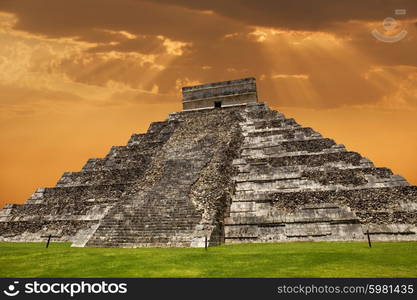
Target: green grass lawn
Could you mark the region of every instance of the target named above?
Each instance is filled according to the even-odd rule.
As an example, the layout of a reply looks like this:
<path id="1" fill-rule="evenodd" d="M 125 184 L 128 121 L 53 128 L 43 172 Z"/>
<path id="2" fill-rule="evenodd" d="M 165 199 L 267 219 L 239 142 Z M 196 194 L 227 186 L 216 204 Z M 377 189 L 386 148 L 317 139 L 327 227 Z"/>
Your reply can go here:
<path id="1" fill-rule="evenodd" d="M 384 243 L 386 242 L 374 243 L 371 249 L 366 243 L 331 242 L 306 243 L 245 244 L 211 247 L 206 251 L 200 248 L 136 249 L 110 248 L 71 248 L 69 243 L 52 243 L 47 250 L 44 243 L 0 243 L 0 277 L 417 277 L 417 242 Z"/>

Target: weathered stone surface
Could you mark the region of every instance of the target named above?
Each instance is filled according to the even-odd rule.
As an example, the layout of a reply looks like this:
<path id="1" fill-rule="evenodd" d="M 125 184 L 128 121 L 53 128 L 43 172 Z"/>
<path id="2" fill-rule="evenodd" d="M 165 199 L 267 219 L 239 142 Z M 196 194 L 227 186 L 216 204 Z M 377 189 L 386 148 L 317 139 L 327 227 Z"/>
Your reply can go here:
<path id="1" fill-rule="evenodd" d="M 209 246 L 221 243 L 296 241 L 359 241 L 365 238 L 364 233 L 368 231 L 374 240 L 417 240 L 417 187 L 409 185 L 405 179 L 386 168 L 376 168 L 372 162 L 308 127 L 303 127 L 294 120 L 268 108 L 266 104 L 257 102 L 254 78 L 185 88 L 183 100 L 198 103 L 196 110 L 184 106 L 186 111 L 170 114 L 166 121 L 152 123 L 146 133 L 132 135 L 126 146 L 113 146 L 105 157 L 89 159 L 80 172 L 65 172 L 54 188 L 39 188 L 23 205 L 11 204 L 0 210 L 0 241 L 42 241 L 51 233 L 56 241 L 70 241 L 78 247 L 204 247 L 207 236 Z M 214 109 L 212 104 L 218 100 L 227 105 Z M 249 101 L 239 98 L 242 94 L 253 98 Z"/>
<path id="2" fill-rule="evenodd" d="M 142 181 L 131 190 L 125 200 L 113 207 L 108 214 L 104 217 L 96 231 L 86 245 L 98 247 L 113 246 L 141 247 L 168 246 L 201 246 L 201 240 L 208 236 L 212 244 L 217 240 L 221 243 L 222 239 L 224 213 L 231 201 L 233 167 L 231 157 L 237 157 L 242 139 L 238 123 L 241 119 L 239 111 L 226 109 L 207 112 L 180 113 L 176 115 L 171 115 L 171 119 L 178 123 L 178 127 L 156 156 L 143 177 Z"/>
<path id="3" fill-rule="evenodd" d="M 244 78 L 242 79 L 199 85 L 182 88 L 183 98 L 183 110 L 186 111 L 204 109 L 218 107 L 228 107 L 242 105 L 257 102 L 257 95 L 255 78 Z"/>
<path id="4" fill-rule="evenodd" d="M 372 162 L 355 152 L 348 152 L 343 145 L 337 145 L 333 140 L 325 138 L 310 128 L 304 128 L 291 119 L 287 119 L 281 114 L 272 112 L 262 103 L 246 106 L 244 114 L 245 122 L 241 123 L 242 133 L 245 137 L 240 157 L 232 162 L 239 171 L 235 178 L 236 188 L 230 210 L 230 217 L 226 218 L 225 243 L 321 240 L 364 240 L 364 233 L 371 226 L 370 234 L 377 240 L 417 240 L 416 230 L 417 220 L 415 203 L 417 203 L 417 187 L 410 186 L 405 179 L 386 168 L 375 168 Z"/>

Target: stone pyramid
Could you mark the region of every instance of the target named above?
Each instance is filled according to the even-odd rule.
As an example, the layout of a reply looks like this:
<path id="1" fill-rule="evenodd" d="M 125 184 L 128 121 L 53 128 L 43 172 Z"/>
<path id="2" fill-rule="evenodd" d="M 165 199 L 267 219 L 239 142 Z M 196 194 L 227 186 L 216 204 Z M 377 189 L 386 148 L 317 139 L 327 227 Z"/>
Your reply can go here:
<path id="1" fill-rule="evenodd" d="M 45 241 L 47 236 L 52 235 L 54 240 L 72 242 L 72 246 L 103 247 L 202 247 L 207 239 L 209 244 L 255 242 L 320 241 L 363 241 L 368 231 L 372 240 L 398 241 L 403 240 L 417 240 L 417 187 L 409 185 L 405 179 L 392 173 L 390 169 L 375 167 L 372 162 L 308 127 L 301 126 L 296 121 L 268 108 L 266 104 L 258 101 L 254 77 L 183 88 L 183 111 L 170 114 L 166 121 L 152 123 L 146 134 L 133 134 L 126 146 L 113 146 L 106 157 L 89 159 L 80 172 L 65 172 L 54 188 L 40 188 L 23 204 L 10 204 L 0 211 L 0 241 Z"/>

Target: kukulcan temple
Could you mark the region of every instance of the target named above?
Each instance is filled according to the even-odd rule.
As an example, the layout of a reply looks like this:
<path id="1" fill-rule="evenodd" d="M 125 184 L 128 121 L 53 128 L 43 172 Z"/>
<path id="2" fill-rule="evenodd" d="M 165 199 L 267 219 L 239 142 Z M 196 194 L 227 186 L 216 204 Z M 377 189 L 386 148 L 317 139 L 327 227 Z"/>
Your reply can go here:
<path id="1" fill-rule="evenodd" d="M 145 134 L 133 134 L 125 146 L 113 146 L 105 157 L 89 159 L 79 172 L 65 172 L 54 187 L 38 188 L 24 204 L 7 204 L 0 212 L 0 241 L 30 242 L 45 241 L 45 237 L 52 236 L 54 241 L 71 242 L 73 247 L 204 247 L 206 239 L 210 245 L 237 243 L 252 243 L 310 241 L 366 241 L 368 235 L 374 241 L 417 241 L 417 188 L 387 168 L 377 167 L 368 159 L 308 127 L 304 127 L 281 113 L 270 109 L 266 103 L 258 101 L 255 77 L 235 80 L 183 87 L 183 111 L 170 114 L 165 121 L 152 123 Z"/>

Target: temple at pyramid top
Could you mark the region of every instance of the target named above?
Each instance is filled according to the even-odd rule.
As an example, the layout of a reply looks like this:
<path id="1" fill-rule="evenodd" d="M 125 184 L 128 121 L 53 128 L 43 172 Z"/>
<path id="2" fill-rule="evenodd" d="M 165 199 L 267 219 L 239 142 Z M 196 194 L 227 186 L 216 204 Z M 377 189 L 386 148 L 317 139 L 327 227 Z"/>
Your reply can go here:
<path id="1" fill-rule="evenodd" d="M 182 88 L 183 100 L 183 109 L 184 111 L 233 106 L 243 105 L 251 103 L 257 102 L 256 79 L 252 77 L 240 79 L 199 85 L 184 87 Z"/>

